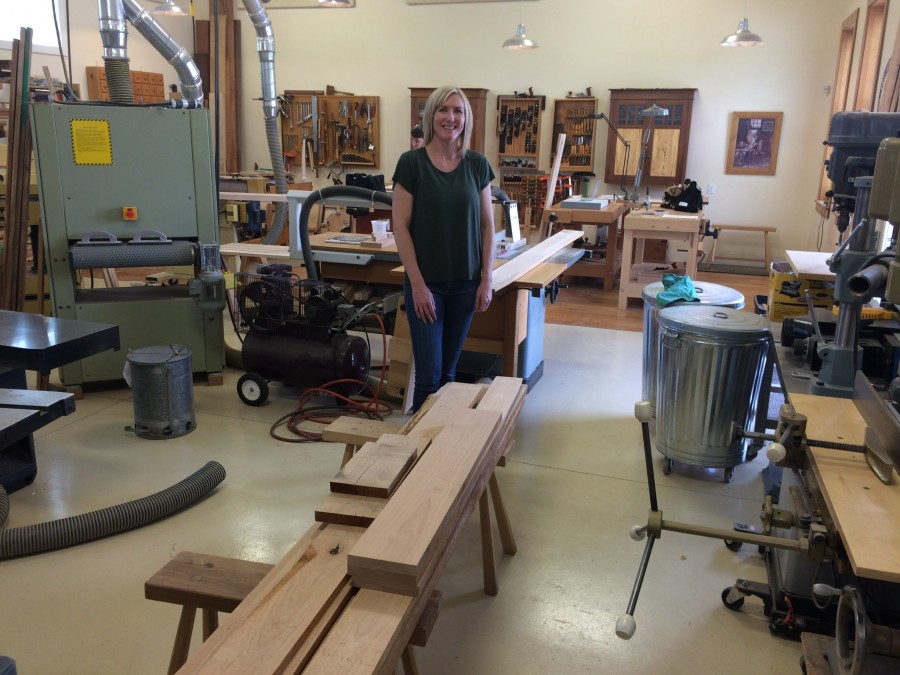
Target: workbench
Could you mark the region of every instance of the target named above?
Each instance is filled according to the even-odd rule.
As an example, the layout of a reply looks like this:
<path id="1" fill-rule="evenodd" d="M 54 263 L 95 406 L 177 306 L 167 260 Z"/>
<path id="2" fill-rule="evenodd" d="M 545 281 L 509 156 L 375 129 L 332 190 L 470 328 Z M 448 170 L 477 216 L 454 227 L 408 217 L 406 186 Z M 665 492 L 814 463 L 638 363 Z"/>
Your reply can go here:
<path id="1" fill-rule="evenodd" d="M 584 252 L 580 249 L 574 249 L 569 246 L 582 235 L 574 230 L 566 230 L 534 247 L 524 247 L 494 261 L 494 297 L 488 311 L 475 314 L 464 348 L 468 351 L 495 354 L 503 357 L 502 375 L 507 376 L 522 376 L 531 387 L 537 378 L 530 379 L 531 372 L 522 372 L 521 364 L 525 361 L 523 344 L 531 331 L 530 346 L 542 353 L 543 307 L 544 289 L 568 269 Z M 339 233 L 321 233 L 308 236 L 312 257 L 318 264 L 324 281 L 353 281 L 402 287 L 403 271 L 395 244 L 390 239 L 382 248 L 369 248 L 361 241 L 334 241 L 347 235 Z M 220 252 L 226 258 L 240 258 L 239 268 L 244 270 L 247 259 L 257 259 L 269 262 L 291 262 L 289 247 L 241 243 L 221 245 Z M 535 264 L 519 264 L 529 259 Z M 302 264 L 302 260 L 293 260 L 296 265 Z"/>
<path id="2" fill-rule="evenodd" d="M 644 239 L 658 239 L 687 242 L 688 257 L 684 274 L 693 279 L 697 277 L 698 254 L 701 235 L 704 229 L 705 217 L 704 213 L 690 214 L 664 211 L 660 216 L 657 211 L 641 212 L 632 211 L 625 216 L 623 223 L 624 231 L 622 261 L 619 289 L 618 309 L 626 309 L 629 298 L 641 298 L 644 287 L 649 283 L 659 280 L 660 273 L 644 276 L 651 268 L 660 268 L 660 264 L 648 265 L 644 263 Z"/>
<path id="3" fill-rule="evenodd" d="M 592 225 L 598 227 L 607 227 L 607 238 L 603 257 L 584 259 L 577 262 L 567 271 L 568 275 L 603 279 L 603 290 L 613 290 L 616 276 L 622 265 L 620 238 L 624 217 L 629 212 L 630 206 L 627 202 L 612 201 L 603 209 L 563 207 L 560 202 L 543 211 L 540 231 L 547 231 L 548 236 L 554 234 L 551 230 L 552 226 L 549 219 L 552 214 L 557 216 L 556 225 L 572 229 L 581 230 L 583 225 Z M 598 251 L 593 247 L 586 246 L 588 250 Z"/>

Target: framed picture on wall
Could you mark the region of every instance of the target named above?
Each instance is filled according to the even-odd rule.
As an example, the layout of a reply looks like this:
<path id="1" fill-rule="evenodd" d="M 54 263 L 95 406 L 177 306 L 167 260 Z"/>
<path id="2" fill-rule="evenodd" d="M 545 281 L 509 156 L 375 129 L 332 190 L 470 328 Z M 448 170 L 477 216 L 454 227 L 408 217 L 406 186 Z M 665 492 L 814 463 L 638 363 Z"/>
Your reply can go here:
<path id="1" fill-rule="evenodd" d="M 782 112 L 732 112 L 726 163 L 726 174 L 766 175 L 774 175 L 776 171 L 777 159 L 783 116 Z"/>

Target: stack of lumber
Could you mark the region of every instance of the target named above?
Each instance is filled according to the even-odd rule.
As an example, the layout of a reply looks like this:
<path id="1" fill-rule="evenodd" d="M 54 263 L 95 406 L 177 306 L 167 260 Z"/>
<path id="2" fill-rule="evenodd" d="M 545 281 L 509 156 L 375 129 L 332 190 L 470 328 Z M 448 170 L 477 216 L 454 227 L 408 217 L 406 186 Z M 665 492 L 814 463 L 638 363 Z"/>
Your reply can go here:
<path id="1" fill-rule="evenodd" d="M 19 40 L 13 40 L 11 66 L 8 152 L 5 188 L 5 211 L 4 244 L 0 261 L 0 309 L 19 311 L 24 310 L 25 282 L 27 263 L 28 213 L 30 194 L 31 154 L 32 150 L 31 131 L 27 111 L 30 71 L 32 36 L 32 28 L 22 28 Z"/>
<path id="2" fill-rule="evenodd" d="M 331 482 L 341 490 L 317 509 L 317 517 L 327 521 L 309 530 L 178 673 L 392 673 L 430 601 L 459 536 L 493 476 L 494 469 L 508 447 L 527 390 L 520 378 L 496 378 L 491 385 L 447 384 L 396 434 L 385 434 L 364 446 Z M 354 520 L 345 513 L 330 513 L 336 503 L 360 503 L 369 503 L 368 519 Z M 372 469 L 375 456 L 385 456 L 393 472 Z M 337 522 L 366 522 L 369 528 Z M 374 484 L 381 496 L 372 496 Z"/>

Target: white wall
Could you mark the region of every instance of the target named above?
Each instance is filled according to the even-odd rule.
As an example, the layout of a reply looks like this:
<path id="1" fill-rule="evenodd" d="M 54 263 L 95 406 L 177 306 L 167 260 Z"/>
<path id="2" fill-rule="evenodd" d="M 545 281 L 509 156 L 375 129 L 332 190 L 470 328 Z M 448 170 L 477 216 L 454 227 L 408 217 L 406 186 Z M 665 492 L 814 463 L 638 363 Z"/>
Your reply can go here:
<path id="1" fill-rule="evenodd" d="M 746 4 L 751 29 L 763 36 L 766 45 L 748 49 L 724 49 L 717 43 L 736 28 L 746 3 L 735 0 L 643 0 L 637 3 L 608 0 L 540 0 L 525 3 L 527 33 L 541 48 L 530 52 L 508 52 L 499 47 L 520 21 L 521 5 L 517 2 L 408 6 L 405 0 L 357 0 L 355 10 L 273 9 L 269 12 L 276 38 L 276 84 L 278 89 L 324 89 L 329 83 L 340 90 L 381 96 L 381 171 L 390 176 L 398 156 L 407 147 L 409 128 L 409 86 L 453 85 L 489 88 L 486 155 L 496 163 L 495 96 L 531 89 L 547 98 L 540 152 L 542 169 L 550 170 L 552 100 L 591 86 L 602 110 L 608 111 L 610 88 L 697 88 L 687 172 L 705 191 L 710 182 L 717 186 L 707 212 L 714 223 L 776 225 L 775 250 L 815 248 L 819 219 L 813 208 L 821 170 L 822 142 L 827 135 L 831 95 L 823 90 L 833 82 L 840 25 L 854 8 L 861 7 L 857 43 L 862 39 L 866 0 L 757 0 Z M 732 111 L 783 111 L 784 122 L 775 177 L 724 175 L 729 121 Z M 259 99 L 261 88 L 254 30 L 243 11 L 235 12 L 242 22 L 242 159 L 245 167 L 270 166 Z M 85 88 L 84 66 L 102 64 L 95 0 L 71 0 L 74 74 Z M 166 72 L 167 84 L 178 81 L 171 69 L 132 28 L 128 45 L 133 68 Z M 760 247 L 755 237 L 728 234 L 718 250 L 724 254 L 756 253 Z M 890 5 L 882 69 L 890 55 L 900 19 L 900 1 Z M 183 46 L 191 46 L 190 20 L 165 18 L 160 21 Z M 593 171 L 602 176 L 606 133 L 600 134 Z M 35 54 L 35 73 L 46 63 L 58 75 L 60 59 Z M 195 0 L 198 19 L 208 17 L 208 2 Z"/>

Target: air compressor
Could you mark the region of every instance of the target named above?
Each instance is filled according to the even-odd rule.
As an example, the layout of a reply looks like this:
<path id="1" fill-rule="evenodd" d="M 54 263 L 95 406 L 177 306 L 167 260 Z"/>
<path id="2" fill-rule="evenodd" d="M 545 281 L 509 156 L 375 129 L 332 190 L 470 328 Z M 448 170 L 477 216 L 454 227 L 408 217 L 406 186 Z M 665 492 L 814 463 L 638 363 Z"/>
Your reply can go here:
<path id="1" fill-rule="evenodd" d="M 243 402 L 252 406 L 260 406 L 267 400 L 269 392 L 268 381 L 274 381 L 307 388 L 317 387 L 333 382 L 328 389 L 336 394 L 348 397 L 359 393 L 367 380 L 370 366 L 369 344 L 362 337 L 348 335 L 347 330 L 361 315 L 343 297 L 339 289 L 325 282 L 295 277 L 288 265 L 264 265 L 255 273 L 239 273 L 234 276 L 239 314 L 238 332 L 243 336 L 241 356 L 245 373 L 237 382 L 237 393 Z"/>

